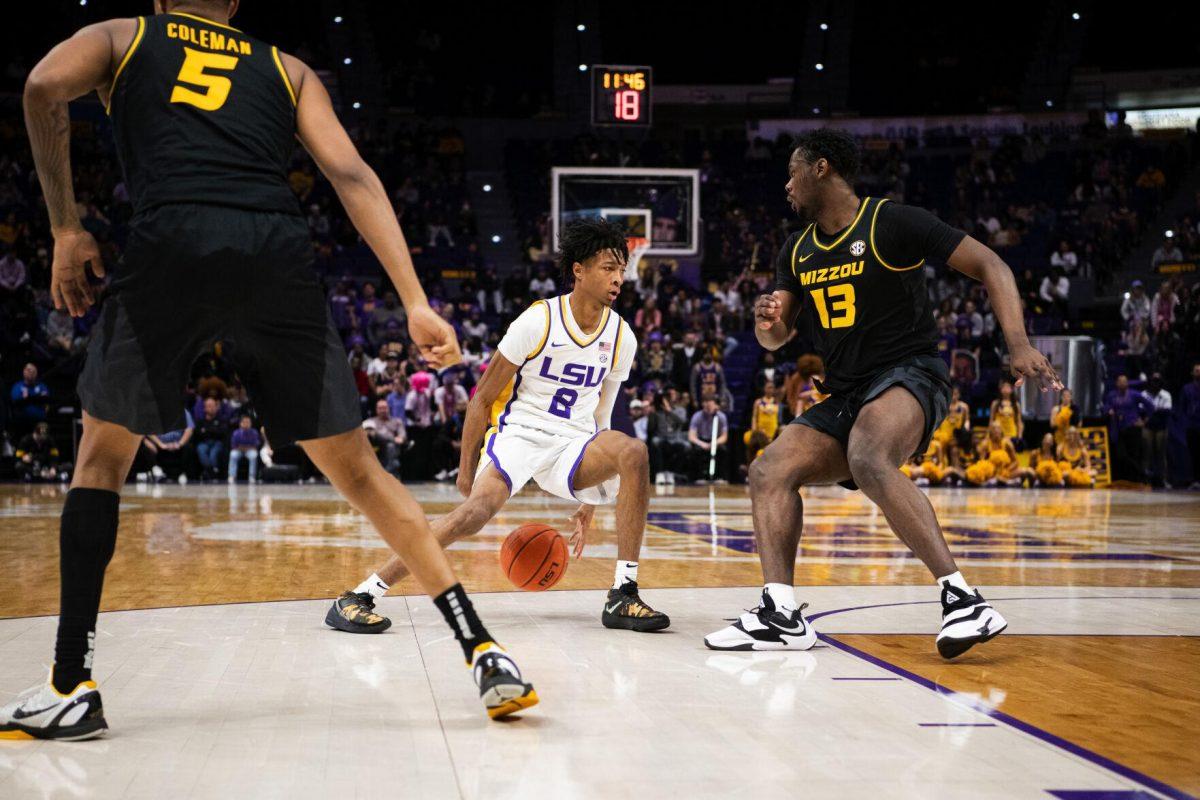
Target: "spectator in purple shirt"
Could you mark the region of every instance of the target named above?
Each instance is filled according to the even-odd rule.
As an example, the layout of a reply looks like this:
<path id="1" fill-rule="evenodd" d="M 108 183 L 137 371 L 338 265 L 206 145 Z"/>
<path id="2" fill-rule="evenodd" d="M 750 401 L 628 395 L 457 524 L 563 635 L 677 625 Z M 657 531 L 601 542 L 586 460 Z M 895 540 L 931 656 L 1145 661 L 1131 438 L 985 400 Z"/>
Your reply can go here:
<path id="1" fill-rule="evenodd" d="M 228 469 L 228 483 L 236 483 L 239 462 L 244 458 L 248 463 L 248 479 L 249 483 L 255 483 L 257 479 L 258 451 L 262 444 L 261 438 L 257 430 L 252 427 L 252 421 L 250 415 L 241 415 L 238 428 L 232 433 L 230 441 L 230 451 Z"/>
<path id="2" fill-rule="evenodd" d="M 1191 490 L 1200 489 L 1200 361 L 1192 365 L 1192 381 L 1183 387 L 1180 396 L 1179 410 L 1185 430 L 1187 445 L 1190 455 L 1192 471 L 1192 477 Z"/>
<path id="3" fill-rule="evenodd" d="M 1139 391 L 1130 389 L 1127 376 L 1122 374 L 1117 377 L 1115 387 L 1106 394 L 1105 405 L 1115 434 L 1114 479 L 1136 482 L 1144 482 L 1143 463 L 1143 439 L 1142 432 L 1146 419 L 1154 412 L 1154 405 Z"/>
<path id="4" fill-rule="evenodd" d="M 15 292 L 26 284 L 27 277 L 27 269 L 25 264 L 11 252 L 6 252 L 0 259 L 0 288 L 8 292 Z"/>

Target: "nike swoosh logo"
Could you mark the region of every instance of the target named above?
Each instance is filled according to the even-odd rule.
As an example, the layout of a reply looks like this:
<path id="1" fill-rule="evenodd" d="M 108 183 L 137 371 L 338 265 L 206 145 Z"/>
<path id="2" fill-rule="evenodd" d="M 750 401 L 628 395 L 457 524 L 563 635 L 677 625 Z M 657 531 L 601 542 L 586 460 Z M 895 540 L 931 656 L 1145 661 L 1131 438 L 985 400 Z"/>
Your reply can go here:
<path id="1" fill-rule="evenodd" d="M 622 605 L 622 601 L 619 601 L 615 603 L 610 607 L 608 606 L 605 607 L 606 612 L 611 614 L 618 608 Z"/>
<path id="2" fill-rule="evenodd" d="M 802 263 L 812 257 L 813 253 L 811 253 L 805 256 L 801 257 L 800 256 L 797 260 L 798 263 Z"/>
<path id="3" fill-rule="evenodd" d="M 566 343 L 552 343 L 550 347 L 555 348 L 566 346 Z"/>
<path id="4" fill-rule="evenodd" d="M 53 709 L 58 705 L 57 703 L 50 706 L 34 711 L 27 711 L 19 708 L 13 712 L 13 719 L 21 719 L 33 717 Z"/>
<path id="5" fill-rule="evenodd" d="M 802 623 L 797 626 L 790 628 L 785 627 L 774 622 L 773 625 L 779 632 L 791 635 L 802 635 L 805 631 L 805 625 Z"/>

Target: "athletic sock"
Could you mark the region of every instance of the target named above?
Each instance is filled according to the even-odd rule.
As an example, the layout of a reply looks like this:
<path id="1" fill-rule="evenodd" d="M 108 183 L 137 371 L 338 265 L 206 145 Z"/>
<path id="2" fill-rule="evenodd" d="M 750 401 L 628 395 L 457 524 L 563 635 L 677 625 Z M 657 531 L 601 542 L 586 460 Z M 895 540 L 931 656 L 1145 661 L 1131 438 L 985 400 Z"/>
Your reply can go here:
<path id="1" fill-rule="evenodd" d="M 384 596 L 390 588 L 389 584 L 385 583 L 378 575 L 377 573 L 373 573 L 370 577 L 363 582 L 354 589 L 355 594 L 367 593 L 376 599 Z"/>
<path id="2" fill-rule="evenodd" d="M 636 583 L 639 562 L 635 561 L 627 561 L 617 560 L 614 581 L 612 588 L 617 590 L 626 583 L 631 582 Z"/>
<path id="3" fill-rule="evenodd" d="M 766 583 L 764 589 L 775 605 L 776 609 L 787 613 L 795 610 L 799 607 L 795 597 L 794 587 L 790 585 L 778 583 Z"/>
<path id="4" fill-rule="evenodd" d="M 466 661 L 470 664 L 475 650 L 479 645 L 494 641 L 474 611 L 473 606 L 461 584 L 455 584 L 433 600 L 435 604 L 454 633 L 456 639 L 462 647 Z"/>
<path id="5" fill-rule="evenodd" d="M 68 492 L 62 513 L 60 527 L 60 614 L 57 632 L 52 683 L 57 692 L 67 694 L 81 682 L 91 679 L 96 624 L 102 591 L 105 570 L 113 555 L 118 527 L 119 496 L 116 492 L 89 488 L 75 488 Z"/>
<path id="6" fill-rule="evenodd" d="M 939 586 L 944 587 L 948 585 L 968 595 L 973 595 L 975 590 L 967 583 L 960 572 L 957 571 L 949 575 L 942 577 L 936 579 Z"/>

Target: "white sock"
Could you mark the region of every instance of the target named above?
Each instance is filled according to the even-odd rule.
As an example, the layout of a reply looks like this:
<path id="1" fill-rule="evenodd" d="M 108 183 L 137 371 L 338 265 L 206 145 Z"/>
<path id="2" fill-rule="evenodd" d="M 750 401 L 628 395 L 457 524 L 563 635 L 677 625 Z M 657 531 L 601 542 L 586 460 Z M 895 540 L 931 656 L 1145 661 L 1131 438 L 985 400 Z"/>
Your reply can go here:
<path id="1" fill-rule="evenodd" d="M 361 593 L 365 592 L 371 594 L 373 598 L 379 598 L 385 595 L 391 587 L 381 579 L 378 575 L 373 573 L 368 579 L 355 588 L 354 593 Z"/>
<path id="2" fill-rule="evenodd" d="M 788 612 L 796 610 L 799 607 L 795 597 L 794 587 L 790 585 L 778 583 L 766 583 L 764 589 L 767 595 L 771 598 L 775 605 L 777 610 Z"/>
<path id="3" fill-rule="evenodd" d="M 960 572 L 957 571 L 949 575 L 943 577 L 937 578 L 938 585 L 942 587 L 949 585 L 969 595 L 974 594 L 974 590 L 965 580 Z"/>
<path id="4" fill-rule="evenodd" d="M 625 582 L 637 582 L 638 561 L 627 561 L 617 560 L 616 565 L 613 589 L 620 588 Z"/>

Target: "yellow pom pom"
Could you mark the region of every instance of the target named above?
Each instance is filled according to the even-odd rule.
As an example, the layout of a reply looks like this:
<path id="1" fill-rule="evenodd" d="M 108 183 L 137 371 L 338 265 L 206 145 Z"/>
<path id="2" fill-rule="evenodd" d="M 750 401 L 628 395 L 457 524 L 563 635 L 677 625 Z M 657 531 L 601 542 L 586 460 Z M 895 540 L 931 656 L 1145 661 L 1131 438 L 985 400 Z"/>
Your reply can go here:
<path id="1" fill-rule="evenodd" d="M 997 467 L 1006 467 L 1011 463 L 1011 459 L 1006 450 L 998 449 L 1000 450 L 993 450 L 989 455 L 988 460 Z"/>
<path id="2" fill-rule="evenodd" d="M 996 467 L 991 461 L 981 461 L 969 466 L 966 471 L 967 480 L 974 485 L 981 485 L 995 476 L 996 472 Z"/>

